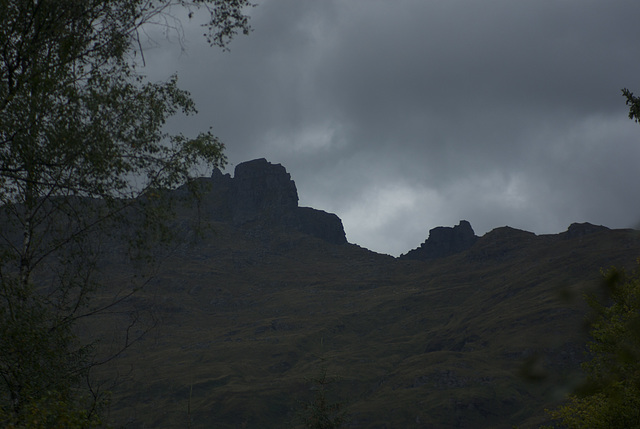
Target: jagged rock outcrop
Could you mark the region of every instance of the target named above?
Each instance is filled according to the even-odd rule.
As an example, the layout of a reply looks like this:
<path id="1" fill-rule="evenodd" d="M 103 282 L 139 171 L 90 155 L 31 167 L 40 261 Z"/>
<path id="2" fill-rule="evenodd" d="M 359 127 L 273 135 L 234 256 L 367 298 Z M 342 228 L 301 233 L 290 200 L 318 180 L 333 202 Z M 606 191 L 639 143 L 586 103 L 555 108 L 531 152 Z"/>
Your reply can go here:
<path id="1" fill-rule="evenodd" d="M 425 260 L 441 258 L 461 252 L 470 248 L 476 242 L 478 238 L 475 234 L 469 222 L 462 219 L 456 227 L 437 227 L 430 230 L 428 239 L 418 248 L 412 250 L 400 256 L 400 259 L 406 259 Z"/>
<path id="2" fill-rule="evenodd" d="M 494 229 L 481 237 L 473 248 L 468 252 L 467 257 L 469 260 L 482 261 L 493 261 L 504 260 L 512 256 L 520 250 L 525 248 L 538 238 L 536 234 L 526 231 L 506 226 Z"/>
<path id="3" fill-rule="evenodd" d="M 202 198 L 202 206 L 216 221 L 229 222 L 238 227 L 256 227 L 260 228 L 281 227 L 302 232 L 335 244 L 342 244 L 347 242 L 342 222 L 339 217 L 333 214 L 307 207 L 298 207 L 298 196 L 295 184 L 290 175 L 281 164 L 272 164 L 263 158 L 237 164 L 233 176 L 224 174 L 218 169 L 214 169 L 211 178 L 201 180 L 205 185 L 205 194 Z"/>
<path id="4" fill-rule="evenodd" d="M 232 220 L 234 224 L 241 225 L 257 220 L 270 224 L 280 224 L 284 226 L 295 226 L 297 222 L 296 210 L 298 206 L 298 196 L 296 186 L 290 175 L 282 165 L 269 163 L 266 159 L 262 158 L 238 164 L 235 169 L 233 183 Z"/>
<path id="5" fill-rule="evenodd" d="M 610 230 L 606 226 L 594 225 L 585 221 L 584 223 L 573 223 L 569 226 L 567 231 L 560 234 L 563 238 L 571 239 L 572 238 L 581 237 L 585 235 Z"/>
<path id="6" fill-rule="evenodd" d="M 325 240 L 331 243 L 338 244 L 346 243 L 346 239 L 341 219 L 337 215 L 320 210 L 307 207 L 298 207 L 297 211 L 299 218 L 301 231 L 308 234 Z"/>

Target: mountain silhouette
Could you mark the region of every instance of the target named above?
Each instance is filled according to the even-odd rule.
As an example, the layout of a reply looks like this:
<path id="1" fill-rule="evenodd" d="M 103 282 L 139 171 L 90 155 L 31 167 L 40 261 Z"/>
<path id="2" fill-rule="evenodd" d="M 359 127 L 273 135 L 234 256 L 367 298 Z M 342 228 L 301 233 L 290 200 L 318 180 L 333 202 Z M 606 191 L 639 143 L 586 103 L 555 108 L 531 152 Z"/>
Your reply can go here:
<path id="1" fill-rule="evenodd" d="M 543 409 L 554 407 L 578 380 L 587 339 L 582 325 L 587 309 L 581 297 L 588 290 L 597 290 L 602 267 L 633 267 L 640 252 L 640 232 L 633 230 L 615 230 L 585 223 L 571 225 L 561 234 L 542 235 L 503 226 L 477 237 L 468 221 L 432 228 L 422 245 L 396 259 L 347 242 L 340 218 L 315 208 L 299 207 L 296 185 L 283 166 L 259 159 L 236 165 L 233 177 L 216 169 L 210 178 L 200 178 L 199 207 L 187 206 L 178 212 L 176 225 L 189 237 L 188 220 L 200 217 L 209 225 L 201 234 L 184 241 L 162 259 L 151 282 L 124 303 L 124 310 L 86 321 L 86 332 L 98 332 L 105 327 L 127 326 L 131 311 L 150 314 L 155 325 L 138 345 L 130 348 L 111 366 L 96 373 L 105 379 L 114 381 L 110 418 L 123 427 L 262 428 L 300 427 L 297 419 L 302 403 L 315 397 L 313 379 L 324 373 L 330 376 L 330 400 L 343 403 L 352 428 L 489 428 L 536 427 L 548 419 Z M 104 270 L 113 277 L 127 271 L 126 261 L 114 261 Z M 96 300 L 107 299 L 114 290 L 101 290 Z M 188 186 L 174 191 L 177 196 L 190 193 Z"/>

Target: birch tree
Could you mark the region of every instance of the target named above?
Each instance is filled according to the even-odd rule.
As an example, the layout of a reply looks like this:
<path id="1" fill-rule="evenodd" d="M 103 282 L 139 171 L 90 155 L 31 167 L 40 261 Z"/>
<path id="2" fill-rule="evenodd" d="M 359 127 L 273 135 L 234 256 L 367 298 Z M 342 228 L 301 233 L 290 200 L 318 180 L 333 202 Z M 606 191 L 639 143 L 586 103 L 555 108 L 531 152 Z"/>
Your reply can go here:
<path id="1" fill-rule="evenodd" d="M 143 75 L 142 38 L 147 27 L 159 24 L 169 31 L 182 32 L 178 12 L 189 18 L 205 14 L 208 18 L 202 31 L 209 45 L 225 49 L 236 34 L 250 32 L 246 8 L 252 5 L 246 0 L 0 0 L 0 425 L 18 427 L 84 427 L 98 424 L 97 397 L 85 382 L 96 359 L 92 344 L 80 341 L 76 331 L 77 322 L 99 310 L 88 305 L 93 293 L 113 281 L 100 273 L 100 241 L 116 228 L 126 229 L 136 240 L 131 240 L 132 248 L 145 246 L 143 231 L 157 231 L 166 221 L 154 207 L 163 191 L 189 181 L 196 165 L 224 166 L 223 144 L 208 130 L 195 136 L 169 135 L 163 125 L 172 115 L 197 113 L 189 93 L 179 88 L 176 75 L 165 82 L 148 82 Z"/>

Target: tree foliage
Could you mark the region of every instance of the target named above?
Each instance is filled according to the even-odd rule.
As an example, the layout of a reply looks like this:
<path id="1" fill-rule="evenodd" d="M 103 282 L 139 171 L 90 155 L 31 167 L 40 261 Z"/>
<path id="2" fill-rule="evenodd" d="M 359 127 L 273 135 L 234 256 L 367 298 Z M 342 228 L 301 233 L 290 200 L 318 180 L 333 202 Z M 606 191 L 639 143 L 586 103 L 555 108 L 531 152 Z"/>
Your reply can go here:
<path id="1" fill-rule="evenodd" d="M 327 374 L 327 367 L 322 367 L 320 374 L 311 379 L 312 389 L 315 393 L 313 399 L 302 404 L 302 408 L 299 417 L 304 427 L 310 429 L 337 429 L 345 426 L 348 421 L 343 403 L 339 402 L 334 402 L 330 400 L 330 386 L 337 381 L 335 377 L 332 377 Z"/>
<path id="2" fill-rule="evenodd" d="M 0 424 L 7 427 L 83 427 L 97 424 L 97 394 L 89 388 L 81 389 L 96 361 L 92 344 L 80 342 L 76 329 L 78 321 L 100 310 L 87 307 L 94 291 L 109 281 L 99 274 L 101 240 L 108 240 L 114 225 L 126 225 L 133 247 L 145 246 L 149 233 L 161 230 L 164 210 L 156 210 L 163 191 L 189 181 L 197 165 L 224 166 L 223 144 L 208 130 L 194 137 L 168 134 L 164 129 L 165 121 L 173 115 L 197 112 L 189 93 L 179 88 L 175 76 L 165 82 L 148 82 L 140 71 L 140 36 L 149 25 L 160 25 L 180 32 L 178 11 L 187 11 L 189 18 L 200 12 L 209 13 L 204 35 L 211 45 L 224 48 L 236 33 L 249 33 L 248 17 L 243 12 L 249 0 L 0 0 Z M 107 307 L 122 299 L 118 296 Z"/>
<path id="3" fill-rule="evenodd" d="M 631 273 L 613 268 L 603 273 L 605 296 L 604 300 L 590 294 L 587 299 L 594 312 L 594 317 L 591 323 L 589 349 L 593 357 L 582 365 L 587 377 L 587 382 L 570 397 L 568 403 L 550 414 L 555 418 L 559 419 L 564 426 L 570 428 L 640 428 L 640 260 L 637 268 Z"/>
<path id="4" fill-rule="evenodd" d="M 629 108 L 629 119 L 635 120 L 636 123 L 640 121 L 640 97 L 635 96 L 629 89 L 625 88 L 621 90 L 623 95 L 626 99 L 626 103 Z"/>

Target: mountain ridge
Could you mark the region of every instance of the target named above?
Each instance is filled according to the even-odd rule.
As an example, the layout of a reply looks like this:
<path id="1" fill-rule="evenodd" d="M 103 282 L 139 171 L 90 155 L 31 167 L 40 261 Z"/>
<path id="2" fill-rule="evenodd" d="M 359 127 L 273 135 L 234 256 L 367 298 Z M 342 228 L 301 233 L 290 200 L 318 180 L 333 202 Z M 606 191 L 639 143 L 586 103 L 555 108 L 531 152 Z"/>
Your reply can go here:
<path id="1" fill-rule="evenodd" d="M 214 169 L 210 178 L 197 179 L 198 184 L 203 185 L 204 192 L 200 197 L 204 203 L 203 207 L 215 221 L 229 222 L 238 227 L 261 228 L 276 226 L 297 230 L 335 244 L 342 244 L 347 242 L 342 222 L 335 214 L 308 207 L 299 207 L 297 189 L 289 174 L 281 164 L 273 164 L 262 158 L 238 164 L 235 168 L 234 175 L 224 174 L 218 169 Z"/>
<path id="2" fill-rule="evenodd" d="M 611 266 L 632 267 L 640 253 L 640 231 L 615 230 L 589 224 L 571 224 L 564 233 L 543 235 L 501 226 L 477 238 L 466 220 L 453 227 L 435 227 L 413 257 L 391 257 L 342 240 L 344 231 L 331 215 L 313 208 L 306 227 L 301 218 L 294 183 L 284 168 L 262 160 L 236 169 L 250 168 L 244 185 L 234 185 L 235 178 L 214 171 L 213 178 L 202 179 L 201 212 L 210 228 L 163 259 L 158 276 L 127 304 L 153 313 L 157 326 L 101 376 L 119 383 L 112 400 L 111 417 L 126 428 L 158 427 L 229 428 L 299 428 L 296 418 L 301 409 L 300 401 L 313 400 L 314 386 L 308 381 L 325 371 L 332 377 L 330 400 L 344 401 L 351 428 L 488 428 L 535 427 L 547 420 L 543 409 L 553 407 L 578 380 L 587 340 L 582 326 L 587 305 L 579 298 L 588 290 L 597 290 L 600 269 Z M 89 331 L 128 323 L 122 315 L 112 314 L 90 322 Z M 186 208 L 178 213 L 178 224 L 199 214 Z M 258 183 L 261 195 L 248 188 L 237 191 L 248 183 Z M 117 273 L 123 269 L 116 263 L 107 270 Z M 251 171 L 270 176 L 262 182 Z"/>
<path id="3" fill-rule="evenodd" d="M 263 158 L 259 158 L 237 164 L 235 168 L 233 178 L 230 173 L 224 174 L 216 167 L 209 178 L 200 178 L 196 180 L 206 190 L 200 197 L 203 202 L 203 207 L 215 221 L 229 222 L 238 227 L 261 228 L 277 226 L 299 231 L 335 244 L 347 244 L 347 240 L 342 221 L 337 215 L 315 208 L 298 206 L 298 195 L 295 182 L 282 164 L 274 164 Z M 487 236 L 494 240 L 496 235 L 528 236 L 537 234 L 507 226 L 495 228 L 480 237 L 475 234 L 471 225 L 467 220 L 460 220 L 458 225 L 452 227 L 444 226 L 437 226 L 429 230 L 428 236 L 420 246 L 397 257 L 401 259 L 430 260 L 449 256 L 469 249 L 481 238 Z M 566 231 L 551 235 L 565 236 L 569 238 L 581 236 L 610 229 L 604 226 L 584 222 L 570 224 Z"/>

